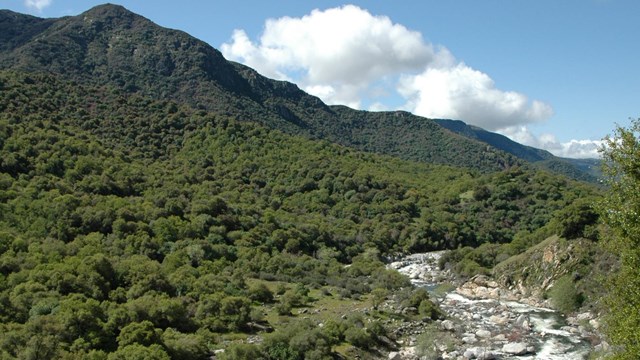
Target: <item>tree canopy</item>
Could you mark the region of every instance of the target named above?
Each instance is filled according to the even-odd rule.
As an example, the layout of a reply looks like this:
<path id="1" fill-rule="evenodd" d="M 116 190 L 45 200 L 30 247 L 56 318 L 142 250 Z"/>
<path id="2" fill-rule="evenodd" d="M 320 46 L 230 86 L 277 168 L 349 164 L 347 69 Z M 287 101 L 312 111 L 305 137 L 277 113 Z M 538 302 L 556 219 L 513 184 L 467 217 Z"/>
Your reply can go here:
<path id="1" fill-rule="evenodd" d="M 304 288 L 332 287 L 344 298 L 367 296 L 374 290 L 375 306 L 386 300 L 385 292 L 408 286 L 407 280 L 384 268 L 384 257 L 393 254 L 510 242 L 518 232 L 535 230 L 550 222 L 558 211 L 577 199 L 597 193 L 594 188 L 556 175 L 516 167 L 497 173 L 483 174 L 473 170 L 412 162 L 358 151 L 338 145 L 287 135 L 254 123 L 243 122 L 170 101 L 126 95 L 116 88 L 81 85 L 53 76 L 2 71 L 0 75 L 0 305 L 0 355 L 11 358 L 75 356 L 121 358 L 133 356 L 197 358 L 221 343 L 221 335 L 251 332 L 259 315 L 254 310 L 266 303 L 287 313 L 310 300 Z M 347 322 L 336 334 L 318 333 L 311 339 L 303 339 L 324 352 L 327 338 L 365 346 L 377 343 L 375 333 Z M 303 351 L 276 336 L 262 352 Z M 281 292 L 246 283 L 250 280 L 291 284 Z M 422 300 L 414 305 L 433 318 L 438 314 L 431 304 Z M 229 352 L 255 351 L 239 346 Z"/>
<path id="2" fill-rule="evenodd" d="M 619 257 L 620 267 L 614 274 L 610 283 L 610 293 L 607 302 L 609 310 L 607 331 L 615 352 L 615 359 L 636 359 L 640 357 L 640 290 L 640 125 L 640 119 L 634 119 L 628 128 L 618 127 L 612 137 L 608 137 L 602 152 L 605 160 L 605 172 L 608 176 L 609 192 L 600 205 L 601 214 L 609 230 L 606 238 L 608 247 Z"/>

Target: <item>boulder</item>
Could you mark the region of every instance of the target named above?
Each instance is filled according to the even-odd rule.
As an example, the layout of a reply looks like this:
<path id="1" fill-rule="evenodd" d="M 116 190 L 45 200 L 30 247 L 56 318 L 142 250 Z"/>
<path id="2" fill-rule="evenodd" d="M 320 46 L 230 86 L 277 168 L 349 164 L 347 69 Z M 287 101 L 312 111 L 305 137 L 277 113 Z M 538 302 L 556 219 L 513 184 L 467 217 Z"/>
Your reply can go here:
<path id="1" fill-rule="evenodd" d="M 586 313 L 581 313 L 576 316 L 577 320 L 580 321 L 590 320 L 594 317 L 593 316 L 590 312 L 584 312 Z"/>
<path id="2" fill-rule="evenodd" d="M 461 339 L 463 343 L 469 344 L 473 344 L 473 343 L 477 342 L 477 339 L 475 335 L 468 335 L 470 336 L 465 336 Z"/>
<path id="3" fill-rule="evenodd" d="M 398 352 L 390 352 L 388 356 L 388 359 L 391 360 L 401 360 L 402 358 L 400 353 Z"/>
<path id="4" fill-rule="evenodd" d="M 479 348 L 476 352 L 476 358 L 480 360 L 493 360 L 498 358 L 497 355 L 492 352 L 491 351 L 484 348 Z"/>
<path id="5" fill-rule="evenodd" d="M 476 357 L 475 353 L 473 349 L 467 349 L 463 354 L 464 359 L 475 359 Z"/>
<path id="6" fill-rule="evenodd" d="M 441 324 L 442 329 L 449 331 L 454 331 L 455 329 L 455 324 L 450 320 L 443 320 Z"/>
<path id="7" fill-rule="evenodd" d="M 521 342 L 515 342 L 511 343 L 508 343 L 503 346 L 502 351 L 505 353 L 513 355 L 523 355 L 529 353 L 528 344 Z"/>
<path id="8" fill-rule="evenodd" d="M 507 340 L 507 338 L 505 334 L 499 334 L 493 337 L 493 341 L 500 342 L 506 342 Z"/>
<path id="9" fill-rule="evenodd" d="M 504 316 L 494 315 L 492 315 L 489 319 L 489 320 L 498 325 L 502 325 L 506 324 L 509 320 L 509 318 Z"/>
<path id="10" fill-rule="evenodd" d="M 470 281 L 480 286 L 486 286 L 486 285 L 489 280 L 489 278 L 485 275 L 478 274 L 473 277 L 472 277 Z"/>
<path id="11" fill-rule="evenodd" d="M 515 321 L 515 323 L 517 326 L 524 327 L 528 327 L 528 316 L 527 316 L 523 314 L 519 315 Z"/>
<path id="12" fill-rule="evenodd" d="M 472 347 L 474 348 L 469 348 L 464 352 L 463 357 L 466 359 L 493 360 L 497 358 L 497 355 L 490 351 L 485 348 L 479 347 Z"/>
<path id="13" fill-rule="evenodd" d="M 416 314 L 418 312 L 417 308 L 413 307 L 407 307 L 403 309 L 402 312 L 403 315 L 412 314 Z"/>

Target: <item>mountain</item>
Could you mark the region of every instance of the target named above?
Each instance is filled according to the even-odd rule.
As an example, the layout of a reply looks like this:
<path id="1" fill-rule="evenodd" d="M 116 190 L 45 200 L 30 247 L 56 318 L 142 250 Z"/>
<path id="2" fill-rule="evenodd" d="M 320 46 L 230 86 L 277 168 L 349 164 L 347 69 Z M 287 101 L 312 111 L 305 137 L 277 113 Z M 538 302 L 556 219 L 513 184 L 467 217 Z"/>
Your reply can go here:
<path id="1" fill-rule="evenodd" d="M 494 147 L 514 155 L 521 159 L 531 162 L 537 162 L 553 158 L 554 156 L 547 151 L 520 144 L 512 140 L 505 136 L 496 133 L 490 132 L 478 127 L 467 124 L 459 120 L 436 119 L 435 122 L 444 127 L 454 132 L 469 138 L 475 139 L 488 144 Z"/>
<path id="2" fill-rule="evenodd" d="M 370 112 L 354 110 L 343 106 L 328 106 L 319 99 L 300 90 L 296 85 L 263 77 L 251 68 L 226 60 L 219 51 L 183 32 L 160 27 L 143 17 L 135 14 L 120 6 L 108 4 L 96 7 L 80 15 L 53 19 L 41 19 L 4 10 L 0 12 L 0 31 L 3 44 L 0 48 L 0 69 L 51 73 L 79 83 L 103 86 L 114 86 L 128 93 L 175 101 L 241 120 L 255 121 L 288 133 L 326 140 L 358 149 L 431 163 L 470 167 L 484 172 L 503 170 L 532 160 L 526 154 L 511 152 L 498 144 L 456 133 L 432 120 L 399 111 L 387 112 Z M 583 177 L 580 170 L 573 174 L 557 166 L 554 170 L 578 178 Z"/>
<path id="3" fill-rule="evenodd" d="M 460 120 L 438 119 L 434 119 L 435 122 L 451 131 L 471 139 L 477 140 L 513 155 L 520 159 L 524 160 L 544 169 L 563 174 L 575 179 L 590 182 L 597 182 L 602 176 L 600 170 L 600 161 L 597 159 L 575 159 L 563 158 L 552 155 L 550 152 L 521 144 L 514 141 L 503 135 L 491 132 L 475 126 L 469 125 Z"/>
<path id="4" fill-rule="evenodd" d="M 241 121 L 173 101 L 148 97 L 113 86 L 82 84 L 56 75 L 0 70 L 0 327 L 0 358 L 69 359 L 207 359 L 222 349 L 226 359 L 303 359 L 307 358 L 386 359 L 398 340 L 407 343 L 406 324 L 430 322 L 441 316 L 425 289 L 411 289 L 406 278 L 385 267 L 384 259 L 400 253 L 460 248 L 470 272 L 521 252 L 533 232 L 555 220 L 584 233 L 583 208 L 576 206 L 562 217 L 557 214 L 580 200 L 598 195 L 595 187 L 546 172 L 520 168 L 483 174 L 466 168 L 421 163 L 360 151 L 321 140 L 287 134 L 253 122 Z M 478 245 L 478 256 L 468 250 Z"/>
<path id="5" fill-rule="evenodd" d="M 433 121 L 402 112 L 369 113 L 325 104 L 288 83 L 268 80 L 245 66 L 225 61 L 217 51 L 181 32 L 163 29 L 117 6 L 105 5 L 75 17 L 47 20 L 1 11 L 0 32 L 3 40 L 0 65 L 0 359 L 364 359 L 384 359 L 401 344 L 452 335 L 434 323 L 443 313 L 424 288 L 413 288 L 406 277 L 386 267 L 385 261 L 395 255 L 441 249 L 458 249 L 449 260 L 461 273 L 486 272 L 551 235 L 596 239 L 595 214 L 589 204 L 601 195 L 595 186 L 536 169 L 500 150 L 449 131 Z M 575 260 L 579 277 L 590 263 Z M 507 267 L 505 274 L 517 280 L 518 269 Z M 367 151 L 332 143 L 334 138 Z M 468 167 L 428 164 L 424 161 L 449 163 Z M 403 160 L 400 155 L 423 161 Z"/>

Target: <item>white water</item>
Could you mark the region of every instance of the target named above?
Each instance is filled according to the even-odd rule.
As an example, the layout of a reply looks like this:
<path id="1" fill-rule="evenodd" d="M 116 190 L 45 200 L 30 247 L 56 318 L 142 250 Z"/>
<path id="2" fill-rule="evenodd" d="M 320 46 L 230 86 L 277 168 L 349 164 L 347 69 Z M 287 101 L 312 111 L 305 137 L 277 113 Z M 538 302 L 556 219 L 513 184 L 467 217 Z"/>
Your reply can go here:
<path id="1" fill-rule="evenodd" d="M 535 348 L 535 353 L 518 356 L 502 353 L 502 346 L 509 340 L 490 340 L 491 351 L 501 359 L 554 360 L 569 360 L 584 359 L 588 356 L 590 349 L 589 343 L 577 334 L 561 329 L 566 324 L 564 319 L 552 309 L 533 306 L 515 301 L 511 301 L 492 299 L 470 299 L 454 291 L 446 294 L 441 303 L 441 307 L 453 318 L 460 317 L 459 323 L 463 325 L 465 334 L 473 334 L 480 330 L 489 330 L 493 336 L 500 334 L 517 337 L 516 342 L 524 342 Z M 445 278 L 437 266 L 437 261 L 442 252 L 413 255 L 389 265 L 410 277 L 416 286 L 424 286 L 431 289 L 435 286 L 436 279 Z M 515 325 L 513 319 L 524 315 L 531 327 L 527 330 Z M 492 316 L 505 320 L 504 324 L 496 323 Z M 463 345 L 459 348 L 461 352 L 474 345 Z M 472 319 L 468 318 L 469 313 L 473 315 Z"/>

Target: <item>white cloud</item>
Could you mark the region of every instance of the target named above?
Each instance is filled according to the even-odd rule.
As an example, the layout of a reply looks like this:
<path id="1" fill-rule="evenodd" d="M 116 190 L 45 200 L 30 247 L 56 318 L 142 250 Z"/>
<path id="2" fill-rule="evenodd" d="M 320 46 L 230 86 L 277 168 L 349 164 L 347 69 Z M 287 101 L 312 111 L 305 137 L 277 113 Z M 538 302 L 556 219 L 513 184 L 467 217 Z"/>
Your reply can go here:
<path id="1" fill-rule="evenodd" d="M 24 3 L 26 7 L 30 8 L 35 9 L 38 11 L 42 11 L 44 8 L 49 6 L 52 2 L 52 0 L 25 0 Z"/>
<path id="2" fill-rule="evenodd" d="M 486 74 L 471 68 L 461 62 L 454 66 L 437 68 L 429 67 L 422 74 L 405 76 L 400 81 L 399 91 L 408 101 L 406 108 L 419 115 L 432 118 L 461 119 L 471 124 L 493 131 L 506 127 L 526 124 L 547 120 L 553 113 L 552 107 L 539 101 L 529 101 L 525 95 L 516 92 L 500 90 L 496 88 L 493 80 Z"/>
<path id="3" fill-rule="evenodd" d="M 460 119 L 489 130 L 547 120 L 553 113 L 552 107 L 539 101 L 530 101 L 525 95 L 515 92 L 499 90 L 489 76 L 460 62 L 444 47 L 436 47 L 425 41 L 420 33 L 394 23 L 387 17 L 374 15 L 356 6 L 349 5 L 322 11 L 314 10 L 308 15 L 298 18 L 287 17 L 266 20 L 265 28 L 258 42 L 252 42 L 243 30 L 235 30 L 230 41 L 222 45 L 221 50 L 226 57 L 244 63 L 269 77 L 296 82 L 301 88 L 331 104 L 342 104 L 357 108 L 383 108 L 384 100 L 395 96 L 404 98 L 404 109 L 426 117 Z M 386 88 L 380 89 L 381 80 Z"/>
<path id="4" fill-rule="evenodd" d="M 398 24 L 393 24 L 388 17 L 374 15 L 352 4 L 338 8 L 312 11 L 309 15 L 298 18 L 285 17 L 267 20 L 264 31 L 258 43 L 253 43 L 242 30 L 235 30 L 230 42 L 222 45 L 221 50 L 227 58 L 247 64 L 267 76 L 296 82 L 304 89 L 332 104 L 361 105 L 363 98 L 370 94 L 369 87 L 375 82 L 385 77 L 396 76 L 405 72 L 421 72 L 426 65 L 447 57 L 449 53 L 434 50 L 433 46 L 424 41 L 421 34 Z M 299 74 L 295 79 L 289 74 Z"/>
<path id="5" fill-rule="evenodd" d="M 557 156 L 569 158 L 601 158 L 598 150 L 604 145 L 604 141 L 600 140 L 579 140 L 573 139 L 566 142 L 560 142 L 553 134 L 543 134 L 539 136 L 532 134 L 526 126 L 515 126 L 498 130 L 498 132 L 508 137 L 517 142 L 534 147 L 546 150 Z"/>

